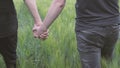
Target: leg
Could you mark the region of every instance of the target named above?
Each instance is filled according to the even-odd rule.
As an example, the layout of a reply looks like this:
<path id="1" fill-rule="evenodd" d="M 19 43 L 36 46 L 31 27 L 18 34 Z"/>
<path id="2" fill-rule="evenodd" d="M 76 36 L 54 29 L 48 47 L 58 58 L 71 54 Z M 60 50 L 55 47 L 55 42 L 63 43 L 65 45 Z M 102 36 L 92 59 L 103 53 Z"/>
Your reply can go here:
<path id="1" fill-rule="evenodd" d="M 112 26 L 110 27 L 109 27 L 107 31 L 109 31 L 107 35 L 107 37 L 105 41 L 105 45 L 103 46 L 101 54 L 102 54 L 102 58 L 103 56 L 107 61 L 108 59 L 108 61 L 112 59 L 113 55 L 113 50 L 114 52 L 115 45 L 117 41 L 119 33 L 119 27 L 117 26 Z"/>
<path id="2" fill-rule="evenodd" d="M 8 37 L 2 38 L 0 38 L 0 51 L 3 57 L 6 64 L 6 67 L 9 68 L 16 68 L 16 54 L 17 40 L 17 33 Z"/>
<path id="3" fill-rule="evenodd" d="M 100 59 L 101 61 L 101 48 L 102 46 L 100 45 L 103 45 L 103 41 L 101 36 L 93 31 L 94 32 L 90 31 L 77 31 L 76 34 L 77 40 L 78 50 L 80 54 L 80 58 L 82 66 L 82 68 L 101 68 Z"/>

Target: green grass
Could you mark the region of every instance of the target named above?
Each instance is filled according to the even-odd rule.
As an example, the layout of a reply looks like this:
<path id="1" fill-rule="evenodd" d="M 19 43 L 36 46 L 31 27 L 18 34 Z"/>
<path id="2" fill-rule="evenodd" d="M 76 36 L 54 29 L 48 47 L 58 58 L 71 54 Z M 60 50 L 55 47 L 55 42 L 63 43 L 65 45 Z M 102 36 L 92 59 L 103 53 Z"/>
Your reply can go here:
<path id="1" fill-rule="evenodd" d="M 75 10 L 74 5 L 75 1 L 71 0 L 68 0 L 66 6 L 61 14 L 57 20 L 52 25 L 52 27 L 50 27 L 50 35 L 47 40 L 43 41 L 39 40 L 34 38 L 32 34 L 33 21 L 32 17 L 28 11 L 28 10 L 24 4 L 25 3 L 21 0 L 14 0 L 16 8 L 18 15 L 19 26 L 18 33 L 18 46 L 17 51 L 19 64 L 18 68 L 80 68 L 79 55 L 77 50 L 75 34 L 74 30 L 75 18 Z M 120 57 L 120 45 L 119 47 L 120 43 L 118 42 L 117 46 L 116 47 L 115 54 L 116 54 L 114 59 L 112 63 L 108 65 L 105 60 L 102 60 L 102 68 L 119 68 L 120 64 L 119 66 L 118 60 L 120 60 L 119 55 Z M 38 0 L 37 3 L 41 17 L 42 17 L 43 20 L 52 0 Z M 0 68 L 4 68 L 5 66 L 3 61 L 1 57 L 0 59 Z"/>

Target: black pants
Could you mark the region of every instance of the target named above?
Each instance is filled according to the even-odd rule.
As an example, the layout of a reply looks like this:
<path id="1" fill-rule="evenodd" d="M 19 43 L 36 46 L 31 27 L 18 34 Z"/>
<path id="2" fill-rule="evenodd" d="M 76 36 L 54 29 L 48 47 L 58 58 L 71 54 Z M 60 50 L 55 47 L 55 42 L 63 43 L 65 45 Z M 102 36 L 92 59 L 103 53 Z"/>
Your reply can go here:
<path id="1" fill-rule="evenodd" d="M 17 40 L 17 33 L 16 33 L 12 35 L 7 37 L 1 38 L 0 39 L 0 52 L 3 57 L 6 64 L 6 67 L 9 68 L 16 68 L 16 58 L 17 58 L 16 54 Z"/>
<path id="2" fill-rule="evenodd" d="M 91 28 L 87 28 L 83 30 L 79 29 L 79 25 L 76 25 L 76 36 L 77 40 L 78 50 L 80 54 L 80 58 L 82 66 L 82 68 L 101 68 L 100 59 L 101 61 L 101 56 L 109 60 L 110 59 L 112 59 L 113 53 L 117 39 L 118 39 L 119 31 L 119 27 L 118 25 L 114 26 L 116 25 L 110 26 L 103 26 L 105 27 L 101 26 L 102 27 L 98 26 L 91 26 Z"/>

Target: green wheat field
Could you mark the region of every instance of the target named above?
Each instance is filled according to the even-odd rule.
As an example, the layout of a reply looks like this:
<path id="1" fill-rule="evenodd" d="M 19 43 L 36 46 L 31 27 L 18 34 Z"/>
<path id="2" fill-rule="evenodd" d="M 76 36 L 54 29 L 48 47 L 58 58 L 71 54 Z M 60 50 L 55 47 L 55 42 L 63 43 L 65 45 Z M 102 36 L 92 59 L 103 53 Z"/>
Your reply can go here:
<path id="1" fill-rule="evenodd" d="M 34 38 L 32 34 L 32 30 L 33 24 L 34 24 L 33 19 L 31 15 L 23 1 L 24 0 L 14 0 L 15 6 L 17 7 L 15 7 L 17 11 L 19 25 L 18 34 L 18 46 L 17 51 L 18 59 L 17 68 L 81 68 L 78 51 L 77 50 L 75 34 L 74 30 L 75 18 L 75 7 L 74 9 L 75 0 L 67 0 L 66 6 L 65 7 L 61 14 L 58 18 L 52 25 L 49 30 L 50 32 L 48 39 L 44 41 L 37 39 Z M 115 53 L 113 61 L 109 64 L 103 59 L 101 60 L 102 66 L 102 68 L 120 68 L 120 40 L 119 38 L 117 45 L 116 43 Z M 45 15 L 46 14 L 48 9 L 50 5 L 52 0 L 37 0 L 37 3 L 40 15 L 41 15 L 42 19 L 44 19 Z M 0 56 L 0 68 L 5 68 L 5 65 L 2 56 Z"/>

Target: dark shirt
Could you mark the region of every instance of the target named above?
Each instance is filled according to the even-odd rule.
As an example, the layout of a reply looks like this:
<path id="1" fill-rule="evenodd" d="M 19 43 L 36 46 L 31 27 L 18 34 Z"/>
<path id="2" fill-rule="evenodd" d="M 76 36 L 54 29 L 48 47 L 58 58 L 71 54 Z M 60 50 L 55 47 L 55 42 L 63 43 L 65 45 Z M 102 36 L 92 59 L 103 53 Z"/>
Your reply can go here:
<path id="1" fill-rule="evenodd" d="M 100 26 L 113 25 L 119 23 L 119 13 L 118 0 L 77 0 L 76 5 L 76 17 L 77 15 L 76 20 L 77 24 L 85 26 L 86 25 L 95 25 Z"/>
<path id="2" fill-rule="evenodd" d="M 18 23 L 16 13 L 13 2 L 13 0 L 0 0 L 0 38 L 3 37 L 11 35 L 15 33 L 16 31 L 17 33 Z"/>

